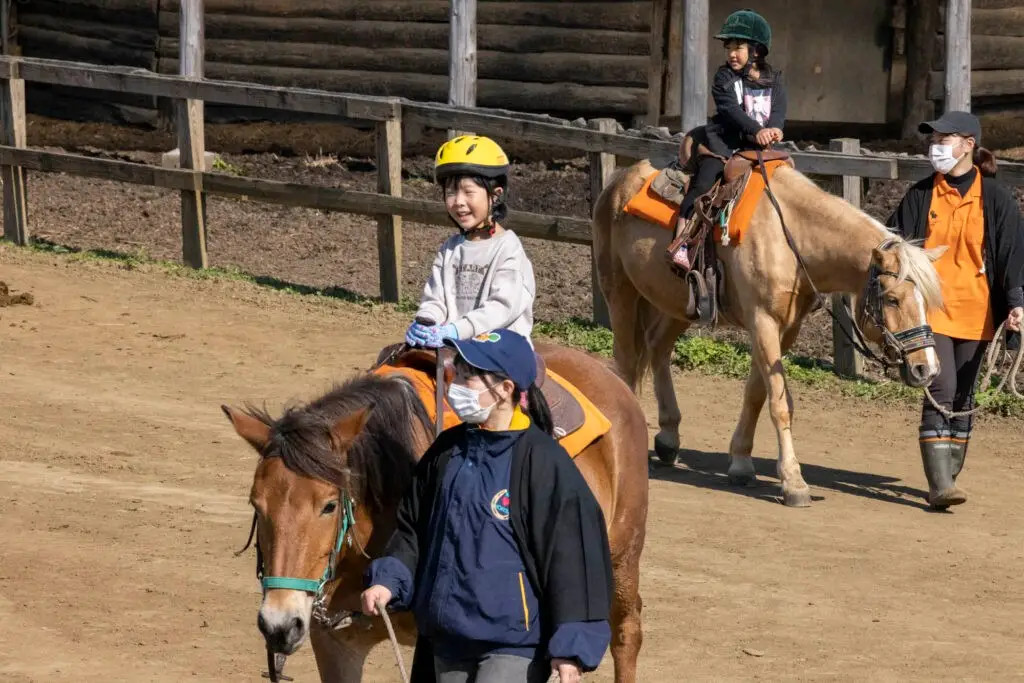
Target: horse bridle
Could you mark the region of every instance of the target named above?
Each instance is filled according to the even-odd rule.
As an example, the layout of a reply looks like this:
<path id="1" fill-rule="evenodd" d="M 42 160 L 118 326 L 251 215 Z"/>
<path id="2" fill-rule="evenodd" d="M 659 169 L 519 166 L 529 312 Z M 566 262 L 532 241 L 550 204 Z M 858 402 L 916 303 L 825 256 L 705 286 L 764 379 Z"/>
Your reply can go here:
<path id="1" fill-rule="evenodd" d="M 908 355 L 918 350 L 934 347 L 934 337 L 931 327 L 926 323 L 901 332 L 893 333 L 886 326 L 882 312 L 882 293 L 880 277 L 887 276 L 898 280 L 899 274 L 883 270 L 873 263 L 870 267 L 868 285 L 860 307 L 868 318 L 883 332 L 883 357 L 879 356 L 871 350 L 853 312 L 843 296 L 843 305 L 847 313 L 852 333 L 830 307 L 826 305 L 825 297 L 817 288 L 786 224 L 782 210 L 771 188 L 762 153 L 757 150 L 758 167 L 764 181 L 766 192 L 779 218 L 787 243 L 821 307 L 827 310 L 853 348 L 863 356 L 882 365 L 884 369 L 898 365 L 905 368 Z M 878 248 L 884 251 L 897 242 L 892 239 L 885 239 Z M 917 285 L 911 278 L 907 277 L 907 281 Z"/>
<path id="2" fill-rule="evenodd" d="M 898 280 L 899 274 L 884 270 L 873 264 L 869 271 L 869 279 L 867 289 L 859 307 L 863 313 L 883 333 L 883 356 L 882 363 L 887 367 L 892 364 L 905 364 L 907 356 L 915 351 L 934 347 L 934 337 L 932 329 L 927 323 L 899 332 L 893 333 L 885 325 L 882 311 L 884 294 L 881 283 L 881 276 L 887 276 Z M 916 286 L 911 278 L 906 279 Z"/>
<path id="3" fill-rule="evenodd" d="M 336 579 L 338 557 L 347 537 L 349 546 L 353 543 L 351 533 L 355 526 L 354 505 L 351 497 L 339 489 L 341 512 L 339 518 L 337 535 L 328 558 L 327 566 L 319 579 L 264 575 L 263 556 L 257 533 L 258 515 L 254 512 L 249 535 L 244 547 L 234 554 L 241 555 L 255 542 L 256 556 L 256 574 L 261 583 L 263 592 L 274 589 L 295 590 L 312 594 L 314 598 L 311 615 L 314 621 L 327 629 L 336 630 L 350 626 L 358 614 L 353 612 L 342 611 L 332 616 L 327 611 L 328 595 L 325 591 L 325 587 Z M 273 652 L 268 644 L 267 651 L 268 671 L 266 675 L 272 683 L 282 680 L 288 681 L 292 679 L 282 674 L 286 655 Z"/>

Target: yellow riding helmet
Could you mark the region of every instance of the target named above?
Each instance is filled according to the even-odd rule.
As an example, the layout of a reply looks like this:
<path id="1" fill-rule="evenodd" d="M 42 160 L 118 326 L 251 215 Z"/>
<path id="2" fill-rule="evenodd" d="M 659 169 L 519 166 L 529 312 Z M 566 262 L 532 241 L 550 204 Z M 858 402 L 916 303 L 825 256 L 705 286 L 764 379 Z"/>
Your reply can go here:
<path id="1" fill-rule="evenodd" d="M 510 163 L 508 157 L 498 144 L 489 138 L 475 135 L 458 136 L 443 144 L 436 153 L 434 170 L 435 181 L 440 183 L 446 178 L 456 175 L 477 175 L 487 178 L 497 178 L 508 174 Z"/>

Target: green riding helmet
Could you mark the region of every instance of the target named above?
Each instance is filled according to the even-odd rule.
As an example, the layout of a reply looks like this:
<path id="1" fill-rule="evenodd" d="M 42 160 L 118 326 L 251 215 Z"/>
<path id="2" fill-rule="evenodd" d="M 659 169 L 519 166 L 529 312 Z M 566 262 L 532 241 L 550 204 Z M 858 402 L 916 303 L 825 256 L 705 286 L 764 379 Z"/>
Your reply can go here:
<path id="1" fill-rule="evenodd" d="M 771 36 L 771 27 L 763 17 L 753 10 L 745 9 L 733 13 L 728 16 L 722 28 L 715 38 L 721 40 L 733 39 L 759 43 L 765 46 L 765 50 L 770 50 Z"/>

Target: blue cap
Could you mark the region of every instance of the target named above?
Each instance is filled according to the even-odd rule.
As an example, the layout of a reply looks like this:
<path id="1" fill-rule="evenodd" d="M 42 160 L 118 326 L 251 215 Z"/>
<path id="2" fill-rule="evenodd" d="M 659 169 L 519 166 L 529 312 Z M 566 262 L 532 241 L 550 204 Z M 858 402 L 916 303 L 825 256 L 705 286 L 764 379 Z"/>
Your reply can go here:
<path id="1" fill-rule="evenodd" d="M 526 391 L 535 382 L 537 373 L 537 360 L 533 349 L 525 337 L 508 329 L 498 329 L 467 340 L 446 339 L 444 343 L 455 348 L 465 362 L 471 366 L 484 372 L 501 374 L 509 378 L 520 391 Z"/>

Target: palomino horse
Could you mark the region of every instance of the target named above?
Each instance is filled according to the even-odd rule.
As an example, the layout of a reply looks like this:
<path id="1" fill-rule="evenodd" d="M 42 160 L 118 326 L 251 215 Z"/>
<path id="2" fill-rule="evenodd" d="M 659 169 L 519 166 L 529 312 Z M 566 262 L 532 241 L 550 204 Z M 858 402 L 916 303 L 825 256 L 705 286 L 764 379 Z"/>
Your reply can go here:
<path id="1" fill-rule="evenodd" d="M 292 654 L 309 634 L 322 681 L 361 682 L 364 660 L 371 646 L 388 637 L 380 619 L 359 615 L 359 599 L 369 558 L 379 555 L 393 530 L 397 506 L 412 476 L 414 465 L 433 440 L 433 429 L 420 398 L 405 378 L 368 374 L 357 377 L 307 405 L 286 411 L 279 420 L 252 409 L 245 412 L 223 407 L 238 434 L 260 454 L 250 494 L 265 590 L 257 621 L 270 653 Z M 612 429 L 574 459 L 601 505 L 609 530 L 614 577 L 611 650 L 617 683 L 636 682 L 636 663 L 642 639 L 639 561 L 643 546 L 648 503 L 647 428 L 643 412 L 630 389 L 602 362 L 576 350 L 538 344 L 537 349 L 549 368 L 577 386 L 611 421 Z M 415 627 L 409 613 L 395 614 L 395 627 L 401 642 L 414 643 Z"/>
<path id="2" fill-rule="evenodd" d="M 752 366 L 738 423 L 729 446 L 729 478 L 733 484 L 750 485 L 756 478 L 751 454 L 757 419 L 767 398 L 778 441 L 778 473 L 786 505 L 809 506 L 811 498 L 794 452 L 791 424 L 792 404 L 781 359 L 797 337 L 803 319 L 814 307 L 817 298 L 808 277 L 821 292 L 844 292 L 864 299 L 859 322 L 870 340 L 881 343 L 888 357 L 901 363 L 905 382 L 916 387 L 926 386 L 940 370 L 926 318 L 926 308 L 941 305 L 940 283 L 932 263 L 945 249 L 928 252 L 905 241 L 845 201 L 822 190 L 798 171 L 785 165 L 777 170 L 770 184 L 806 270 L 800 266 L 767 193 L 760 199 L 741 243 L 716 247 L 726 275 L 722 299 L 725 319 L 746 329 L 751 338 Z M 623 207 L 655 170 L 647 160 L 617 171 L 596 202 L 593 220 L 593 247 L 602 291 L 608 302 L 614 338 L 614 357 L 620 373 L 635 391 L 649 368 L 652 372 L 661 428 L 654 443 L 662 461 L 674 462 L 679 445 L 680 413 L 671 380 L 670 357 L 677 338 L 691 325 L 685 314 L 689 286 L 672 272 L 665 258 L 670 232 L 623 212 Z"/>

